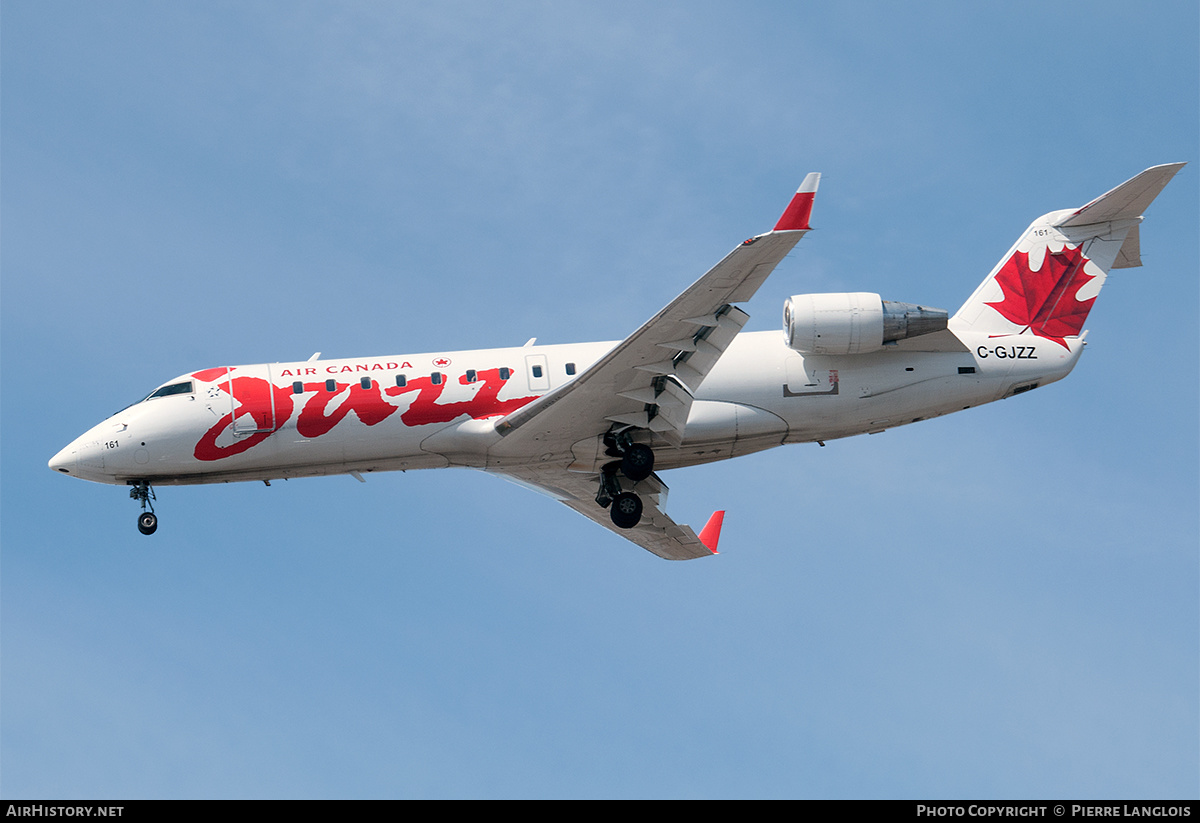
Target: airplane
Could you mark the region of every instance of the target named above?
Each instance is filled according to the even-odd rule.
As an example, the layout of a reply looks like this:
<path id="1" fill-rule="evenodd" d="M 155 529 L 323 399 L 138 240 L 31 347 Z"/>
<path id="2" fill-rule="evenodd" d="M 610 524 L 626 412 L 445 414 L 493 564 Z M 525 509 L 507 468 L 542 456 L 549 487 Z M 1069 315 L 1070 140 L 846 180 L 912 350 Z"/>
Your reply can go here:
<path id="1" fill-rule="evenodd" d="M 1071 372 L 1085 346 L 1084 322 L 1110 269 L 1141 266 L 1139 225 L 1144 211 L 1185 163 L 1154 166 L 1079 208 L 1051 212 L 1034 221 L 956 313 L 861 292 L 793 295 L 783 303 L 783 332 L 741 332 L 750 316 L 736 305 L 749 300 L 809 229 L 820 174 L 808 174 L 771 230 L 748 239 L 623 341 L 521 347 L 323 360 L 319 352 L 305 361 L 209 368 L 180 375 L 81 435 L 49 460 L 51 470 L 81 479 L 130 486 L 130 497 L 142 504 L 137 527 L 147 536 L 157 530 L 154 487 L 348 474 L 468 466 L 540 491 L 662 558 L 680 560 L 715 555 L 726 512 L 716 511 L 698 533 L 665 513 L 668 488 L 657 471 L 715 462 L 791 443 L 809 443 L 886 430 L 1014 396 L 1059 381 Z"/>

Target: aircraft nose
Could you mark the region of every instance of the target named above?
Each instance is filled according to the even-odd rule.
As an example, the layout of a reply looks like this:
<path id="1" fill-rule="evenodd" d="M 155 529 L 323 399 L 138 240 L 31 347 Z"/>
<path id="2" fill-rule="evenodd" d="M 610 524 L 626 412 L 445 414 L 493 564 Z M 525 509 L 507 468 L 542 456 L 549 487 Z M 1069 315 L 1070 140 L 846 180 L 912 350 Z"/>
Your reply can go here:
<path id="1" fill-rule="evenodd" d="M 62 449 L 49 460 L 48 465 L 50 469 L 62 473 L 71 474 L 76 465 L 76 451 L 74 443 Z"/>
<path id="2" fill-rule="evenodd" d="M 48 463 L 49 468 L 57 472 L 86 479 L 95 479 L 104 472 L 105 460 L 100 440 L 90 436 L 93 432 L 89 432 L 74 441 L 56 454 Z"/>

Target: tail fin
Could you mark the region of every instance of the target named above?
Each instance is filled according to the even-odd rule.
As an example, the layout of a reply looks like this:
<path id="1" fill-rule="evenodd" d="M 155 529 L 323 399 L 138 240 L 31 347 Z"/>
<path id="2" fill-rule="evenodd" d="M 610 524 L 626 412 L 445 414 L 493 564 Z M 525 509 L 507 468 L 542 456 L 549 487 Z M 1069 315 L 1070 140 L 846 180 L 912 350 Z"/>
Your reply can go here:
<path id="1" fill-rule="evenodd" d="M 1146 208 L 1185 163 L 1154 166 L 1078 209 L 1052 212 L 1035 221 L 950 321 L 951 330 L 985 332 L 994 335 L 1030 334 L 1066 345 L 1064 338 L 1078 336 L 1110 269 L 1141 265 L 1138 227 Z"/>

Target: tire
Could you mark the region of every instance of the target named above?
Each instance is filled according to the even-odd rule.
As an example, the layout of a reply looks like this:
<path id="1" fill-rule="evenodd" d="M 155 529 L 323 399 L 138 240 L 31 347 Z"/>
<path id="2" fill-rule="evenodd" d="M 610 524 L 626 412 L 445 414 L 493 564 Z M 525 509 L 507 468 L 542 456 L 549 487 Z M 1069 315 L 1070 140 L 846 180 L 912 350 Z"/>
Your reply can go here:
<path id="1" fill-rule="evenodd" d="M 143 512 L 138 517 L 138 530 L 145 535 L 151 535 L 157 530 L 157 518 L 155 514 L 151 512 Z"/>
<path id="2" fill-rule="evenodd" d="M 643 480 L 653 472 L 654 462 L 654 453 L 651 448 L 643 444 L 632 444 L 622 457 L 621 470 L 626 477 L 635 482 Z"/>
<path id="3" fill-rule="evenodd" d="M 640 521 L 643 510 L 643 504 L 638 496 L 630 492 L 622 492 L 613 499 L 610 513 L 612 521 L 618 528 L 627 529 L 635 527 Z"/>

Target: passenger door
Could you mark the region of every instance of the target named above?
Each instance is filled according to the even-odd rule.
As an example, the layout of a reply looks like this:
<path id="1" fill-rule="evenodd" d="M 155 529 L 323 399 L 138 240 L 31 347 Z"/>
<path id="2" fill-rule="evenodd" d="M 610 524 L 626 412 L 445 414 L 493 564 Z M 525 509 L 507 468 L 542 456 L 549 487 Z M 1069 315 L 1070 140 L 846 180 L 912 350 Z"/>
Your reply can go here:
<path id="1" fill-rule="evenodd" d="M 233 434 L 238 437 L 277 430 L 274 386 L 271 382 L 270 365 L 259 365 L 246 367 L 238 367 L 227 374 L 222 387 L 230 394 L 233 417 Z"/>

